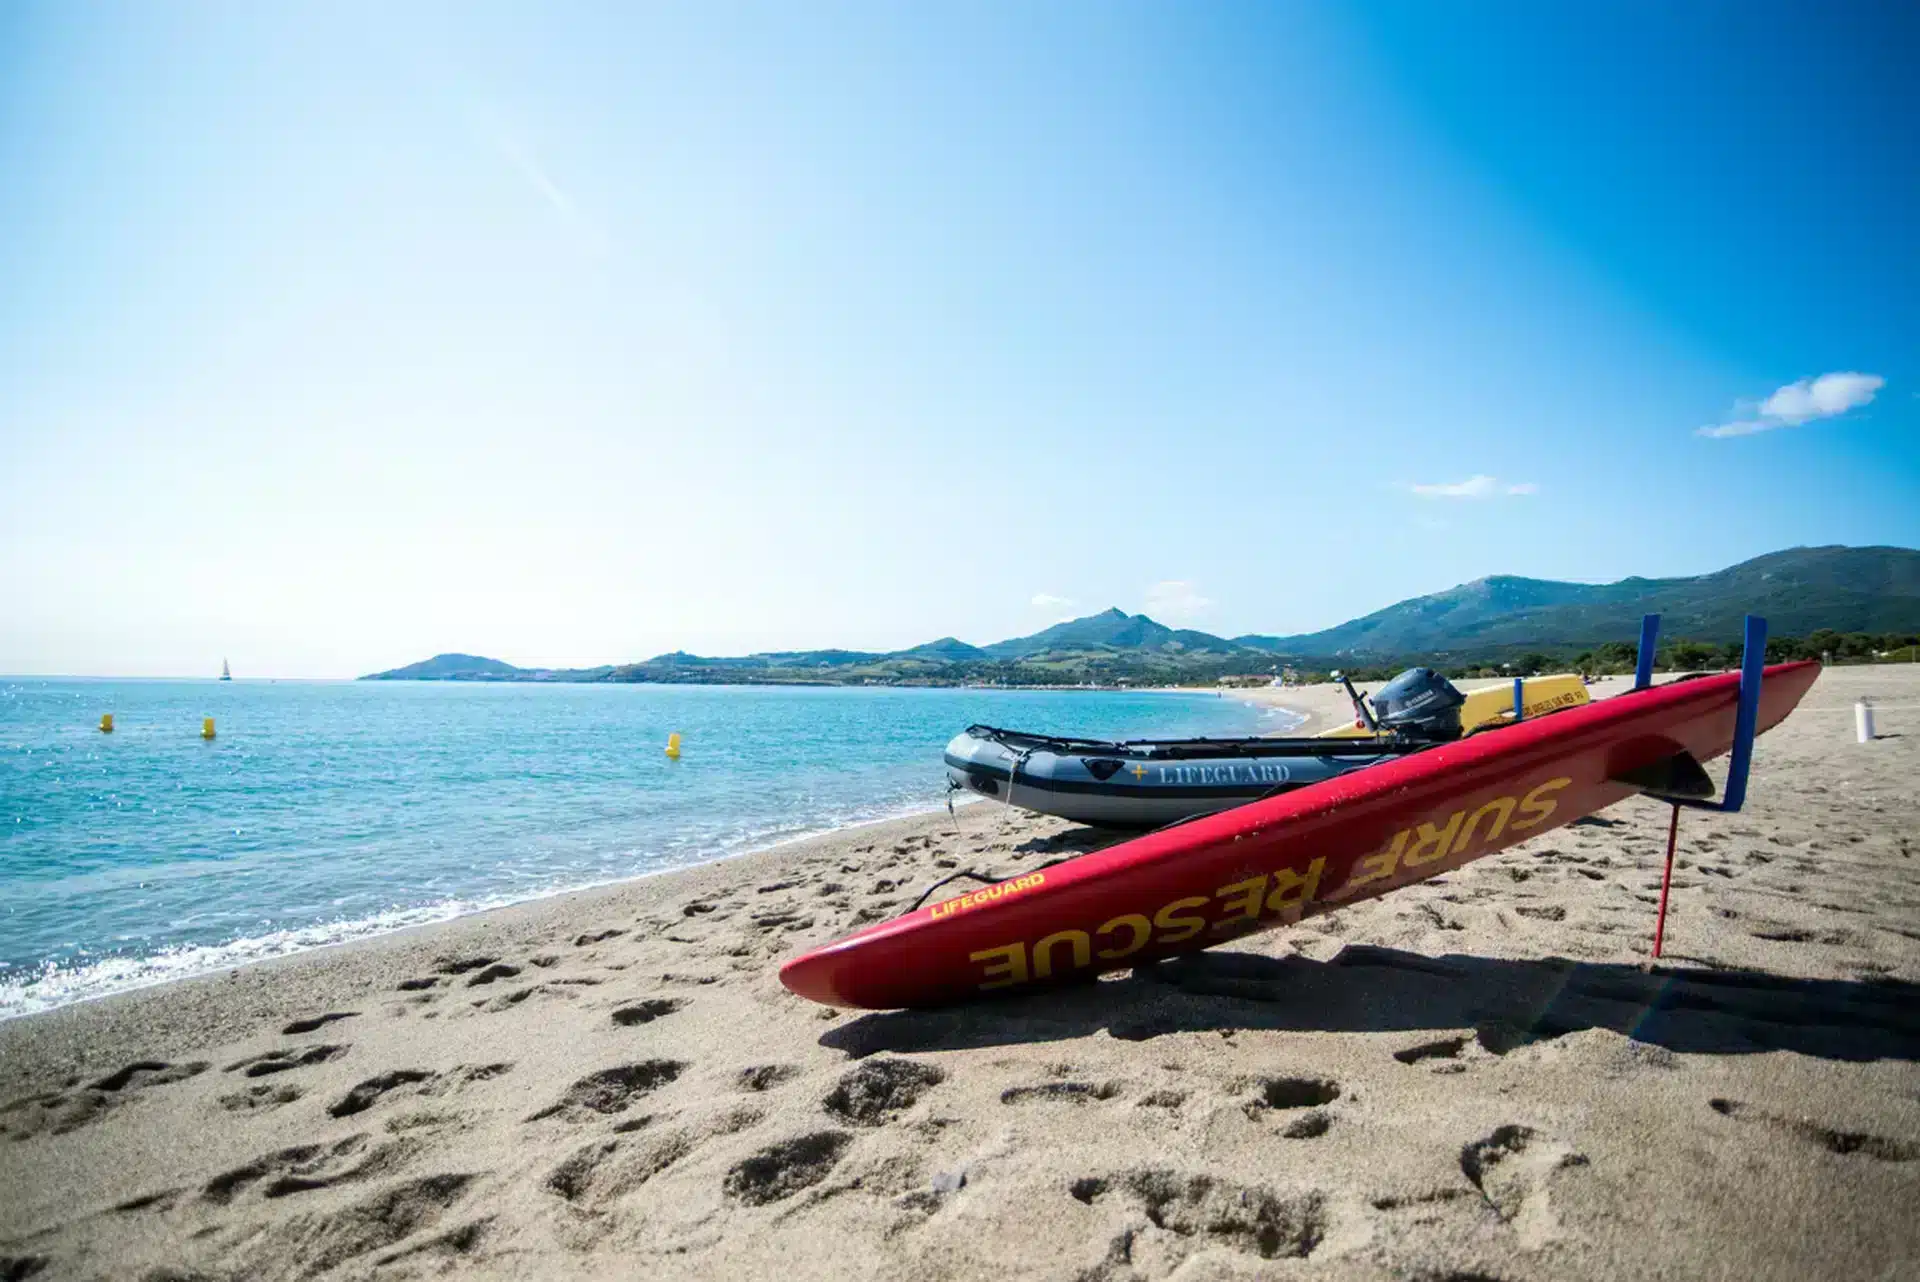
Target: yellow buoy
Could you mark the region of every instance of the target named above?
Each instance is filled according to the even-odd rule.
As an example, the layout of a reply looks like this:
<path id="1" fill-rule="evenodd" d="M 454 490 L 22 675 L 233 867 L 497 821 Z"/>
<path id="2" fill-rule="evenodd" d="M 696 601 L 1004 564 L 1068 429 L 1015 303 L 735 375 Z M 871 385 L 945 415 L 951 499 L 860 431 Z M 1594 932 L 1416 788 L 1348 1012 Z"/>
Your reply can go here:
<path id="1" fill-rule="evenodd" d="M 112 733 L 114 730 L 114 723 L 113 714 L 112 713 L 102 714 L 99 725 L 99 730 L 103 733 Z"/>
<path id="2" fill-rule="evenodd" d="M 207 717 L 203 719 L 203 726 L 201 734 L 202 738 L 206 740 L 211 740 L 216 737 L 215 726 L 215 719 L 211 717 Z"/>
<path id="3" fill-rule="evenodd" d="M 668 758 L 678 760 L 681 754 L 681 736 L 679 732 L 671 732 L 669 737 L 665 751 Z"/>

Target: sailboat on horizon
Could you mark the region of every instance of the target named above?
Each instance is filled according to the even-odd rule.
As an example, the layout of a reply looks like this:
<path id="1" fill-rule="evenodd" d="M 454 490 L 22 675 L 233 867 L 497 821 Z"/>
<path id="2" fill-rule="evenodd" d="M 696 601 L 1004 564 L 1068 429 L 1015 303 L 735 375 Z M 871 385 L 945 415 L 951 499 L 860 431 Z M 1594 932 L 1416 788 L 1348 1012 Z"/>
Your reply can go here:
<path id="1" fill-rule="evenodd" d="M 231 681 L 232 678 L 227 659 L 223 658 L 222 669 L 219 680 L 224 681 Z"/>

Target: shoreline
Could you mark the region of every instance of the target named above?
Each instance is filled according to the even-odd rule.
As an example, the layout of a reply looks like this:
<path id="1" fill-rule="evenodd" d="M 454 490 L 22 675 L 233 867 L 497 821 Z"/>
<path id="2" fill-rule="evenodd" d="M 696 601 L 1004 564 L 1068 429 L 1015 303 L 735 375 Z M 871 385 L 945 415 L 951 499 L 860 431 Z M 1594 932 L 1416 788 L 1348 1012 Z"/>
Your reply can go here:
<path id="1" fill-rule="evenodd" d="M 228 962 L 218 962 L 78 996 L 29 1010 L 0 1010 L 0 1025 L 52 1014 L 77 1006 L 201 979 L 216 978 L 252 967 L 286 961 L 418 931 L 425 931 L 549 901 L 606 891 L 736 860 L 775 854 L 789 847 L 946 813 L 944 803 L 793 834 L 771 843 L 686 864 L 635 873 L 599 882 L 552 888 L 500 903 L 483 903 L 442 913 L 436 911 L 464 901 L 443 901 L 406 911 L 421 914 L 423 919 L 392 925 L 375 925 L 340 938 L 300 944 Z M 186 953 L 205 954 L 266 943 L 273 935 L 183 949 Z M 351 929 L 375 918 L 352 922 L 322 923 L 285 932 L 289 935 Z M 987 802 L 982 798 L 967 796 L 954 799 L 955 808 Z M 133 959 L 132 965 L 150 965 L 156 958 Z"/>

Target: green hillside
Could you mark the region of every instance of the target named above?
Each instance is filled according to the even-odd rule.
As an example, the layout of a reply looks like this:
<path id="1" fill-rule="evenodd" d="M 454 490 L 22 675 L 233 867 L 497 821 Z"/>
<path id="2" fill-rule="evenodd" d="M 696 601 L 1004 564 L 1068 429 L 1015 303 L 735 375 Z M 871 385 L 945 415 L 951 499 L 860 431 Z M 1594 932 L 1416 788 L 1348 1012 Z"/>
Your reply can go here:
<path id="1" fill-rule="evenodd" d="M 1642 614 L 1661 612 L 1665 634 L 1719 642 L 1737 640 L 1745 613 L 1764 615 L 1775 635 L 1800 635 L 1824 628 L 1845 632 L 1905 632 L 1920 627 L 1920 551 L 1888 547 L 1819 547 L 1778 551 L 1705 576 L 1668 579 L 1629 578 L 1615 583 L 1594 585 L 1494 576 L 1407 601 L 1320 632 L 1285 637 L 1243 636 L 1237 642 L 1272 653 L 1308 657 L 1406 655 L 1530 646 L 1583 645 L 1636 639 Z"/>

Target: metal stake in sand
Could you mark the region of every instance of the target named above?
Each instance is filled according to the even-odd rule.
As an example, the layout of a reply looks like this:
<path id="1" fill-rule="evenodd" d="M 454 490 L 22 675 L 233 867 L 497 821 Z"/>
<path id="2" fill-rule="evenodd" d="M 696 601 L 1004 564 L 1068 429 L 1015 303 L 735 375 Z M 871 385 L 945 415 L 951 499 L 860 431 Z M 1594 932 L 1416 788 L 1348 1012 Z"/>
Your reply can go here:
<path id="1" fill-rule="evenodd" d="M 1680 815 L 1680 806 L 1674 805 L 1672 809 L 1665 863 L 1656 923 L 1656 932 L 1652 950 L 1652 958 L 1659 959 L 1662 954 L 1665 921 L 1667 916 L 1669 892 L 1677 842 L 1677 828 Z"/>
<path id="2" fill-rule="evenodd" d="M 1871 743 L 1875 738 L 1874 708 L 1871 699 L 1863 698 L 1855 703 L 1856 736 L 1859 743 Z"/>

